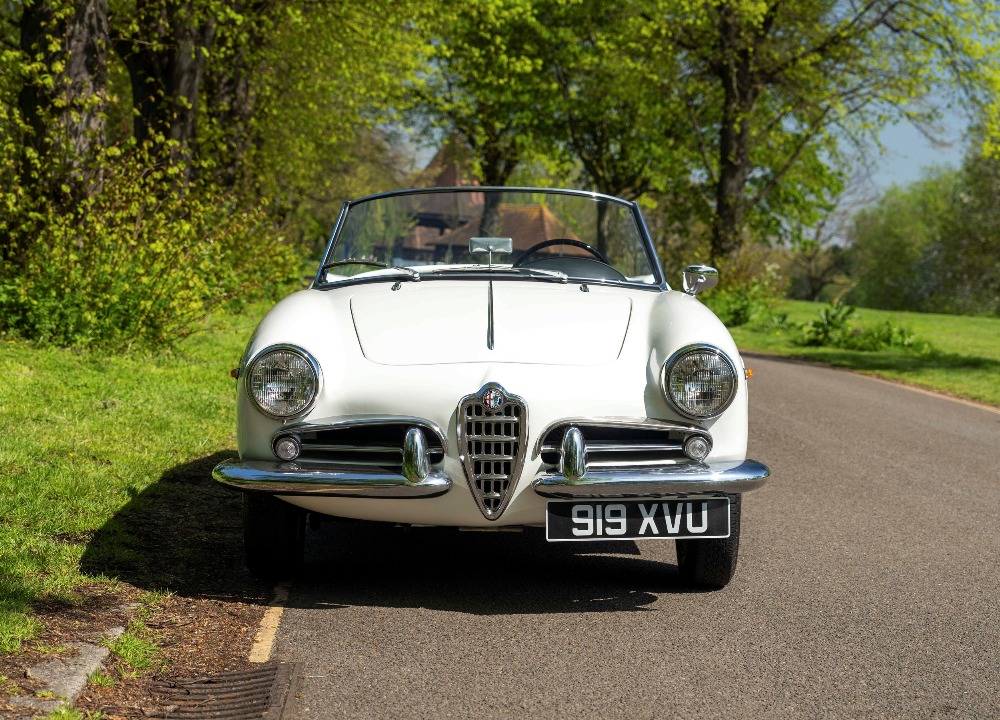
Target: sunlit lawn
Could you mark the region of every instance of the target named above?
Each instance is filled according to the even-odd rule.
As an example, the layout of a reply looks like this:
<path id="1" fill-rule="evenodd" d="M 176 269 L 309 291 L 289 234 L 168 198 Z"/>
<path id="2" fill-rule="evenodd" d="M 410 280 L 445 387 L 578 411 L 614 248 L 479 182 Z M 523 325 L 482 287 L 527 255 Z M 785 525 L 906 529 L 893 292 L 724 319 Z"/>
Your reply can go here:
<path id="1" fill-rule="evenodd" d="M 896 349 L 878 352 L 861 352 L 822 347 L 800 347 L 793 342 L 802 334 L 796 326 L 817 318 L 821 304 L 785 300 L 777 311 L 787 314 L 789 328 L 767 331 L 742 327 L 732 329 L 733 336 L 741 349 L 805 358 L 909 383 L 971 399 L 1000 406 L 1000 318 L 972 317 L 859 309 L 851 321 L 860 325 L 873 325 L 889 319 L 910 329 L 918 338 L 931 344 L 934 349 L 928 353 L 917 353 Z"/>
<path id="2" fill-rule="evenodd" d="M 109 357 L 102 354 L 40 347 L 0 340 L 0 481 L 0 652 L 13 652 L 38 629 L 28 611 L 40 599 L 74 602 L 74 588 L 88 580 L 80 574 L 79 565 L 90 535 L 173 466 L 235 445 L 234 383 L 228 372 L 235 367 L 254 325 L 266 308 L 260 305 L 235 318 L 221 314 L 172 353 L 156 357 Z"/>

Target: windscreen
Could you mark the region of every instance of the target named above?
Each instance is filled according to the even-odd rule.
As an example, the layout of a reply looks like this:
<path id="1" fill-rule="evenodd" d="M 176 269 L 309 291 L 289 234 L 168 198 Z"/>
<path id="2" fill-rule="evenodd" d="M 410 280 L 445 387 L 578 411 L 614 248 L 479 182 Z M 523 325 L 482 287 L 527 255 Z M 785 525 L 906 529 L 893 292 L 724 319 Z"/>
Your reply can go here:
<path id="1" fill-rule="evenodd" d="M 324 262 L 363 260 L 386 265 L 424 269 L 450 266 L 457 271 L 490 264 L 532 271 L 560 273 L 572 278 L 652 284 L 656 282 L 648 251 L 631 204 L 591 195 L 536 191 L 470 188 L 444 191 L 404 193 L 379 196 L 351 204 L 341 224 L 330 255 Z M 511 238 L 512 252 L 492 255 L 469 252 L 472 238 Z M 372 271 L 373 267 L 352 264 L 330 271 L 344 277 Z"/>

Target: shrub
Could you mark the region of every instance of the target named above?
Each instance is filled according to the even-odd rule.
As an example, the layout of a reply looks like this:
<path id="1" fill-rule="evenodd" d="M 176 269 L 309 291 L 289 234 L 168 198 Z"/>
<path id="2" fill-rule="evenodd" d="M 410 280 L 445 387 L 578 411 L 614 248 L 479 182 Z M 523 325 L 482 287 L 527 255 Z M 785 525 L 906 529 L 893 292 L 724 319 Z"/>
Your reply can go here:
<path id="1" fill-rule="evenodd" d="M 771 323 L 777 302 L 782 298 L 786 284 L 785 278 L 781 275 L 778 263 L 773 261 L 772 255 L 767 248 L 752 246 L 743 249 L 720 266 L 720 286 L 705 296 L 704 302 L 729 328 L 751 324 L 758 325 Z"/>
<path id="2" fill-rule="evenodd" d="M 297 270 L 295 253 L 271 231 L 261 211 L 240 209 L 222 193 L 208 188 L 196 189 L 171 181 L 172 170 L 152 170 L 136 157 L 122 159 L 105 169 L 102 192 L 61 213 L 54 204 L 42 205 L 33 212 L 34 237 L 21 236 L 17 245 L 19 262 L 8 262 L 0 282 L 0 330 L 25 338 L 60 345 L 98 347 L 110 350 L 168 347 L 195 330 L 201 318 L 227 300 L 251 297 L 276 282 L 291 280 Z"/>
<path id="3" fill-rule="evenodd" d="M 802 333 L 801 344 L 805 346 L 816 346 L 837 345 L 848 331 L 848 325 L 850 318 L 856 313 L 856 308 L 842 303 L 838 300 L 834 300 L 828 305 L 820 309 L 818 320 L 809 321 L 802 326 Z"/>
<path id="4" fill-rule="evenodd" d="M 850 321 L 856 314 L 856 308 L 838 301 L 834 301 L 819 310 L 819 318 L 801 325 L 802 334 L 798 344 L 805 346 L 827 346 L 850 350 L 874 352 L 893 348 L 922 353 L 932 352 L 933 347 L 925 341 L 919 340 L 911 330 L 890 320 L 886 320 L 874 326 L 866 327 L 851 326 Z"/>

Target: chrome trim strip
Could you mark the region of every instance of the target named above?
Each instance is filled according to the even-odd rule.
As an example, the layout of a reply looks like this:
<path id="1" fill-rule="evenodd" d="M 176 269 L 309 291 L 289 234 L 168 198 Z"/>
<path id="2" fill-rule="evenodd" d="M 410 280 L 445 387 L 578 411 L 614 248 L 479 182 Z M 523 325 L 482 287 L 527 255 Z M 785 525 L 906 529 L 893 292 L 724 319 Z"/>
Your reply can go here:
<path id="1" fill-rule="evenodd" d="M 608 416 L 587 418 L 581 417 L 561 419 L 551 423 L 545 427 L 538 437 L 535 448 L 535 458 L 544 451 L 554 451 L 556 446 L 543 446 L 543 441 L 551 431 L 563 425 L 613 427 L 686 432 L 708 436 L 709 432 L 700 426 L 651 418 L 643 418 Z"/>
<path id="2" fill-rule="evenodd" d="M 377 425 L 405 425 L 416 426 L 432 431 L 440 443 L 445 455 L 448 455 L 448 444 L 445 435 L 440 426 L 433 422 L 425 419 L 407 416 L 392 416 L 372 414 L 360 414 L 344 417 L 335 417 L 319 418 L 313 421 L 286 425 L 275 432 L 272 442 L 278 435 L 309 432 L 321 432 L 325 430 L 334 430 L 352 426 Z"/>
<path id="3" fill-rule="evenodd" d="M 606 498 L 655 497 L 694 493 L 713 493 L 736 494 L 747 492 L 761 486 L 770 475 L 770 469 L 755 460 L 748 459 L 740 463 L 693 463 L 669 468 L 623 469 L 611 472 L 589 471 L 585 477 L 574 481 L 557 473 L 544 473 L 534 480 L 531 486 L 538 495 L 551 498 Z"/>
<path id="4" fill-rule="evenodd" d="M 488 314 L 487 337 L 487 347 L 490 351 L 494 349 L 494 304 L 493 283 L 491 279 L 488 284 Z"/>
<path id="5" fill-rule="evenodd" d="M 344 468 L 335 470 L 325 467 L 310 464 L 261 461 L 243 461 L 234 459 L 222 462 L 213 469 L 213 479 L 238 491 L 261 492 L 274 495 L 308 495 L 365 498 L 425 498 L 439 496 L 451 489 L 451 479 L 443 472 L 429 472 L 427 477 L 417 482 L 412 482 L 402 475 L 384 472 L 373 472 L 364 468 Z"/>
<path id="6" fill-rule="evenodd" d="M 345 219 L 351 202 L 345 201 L 342 205 L 340 213 L 327 243 L 326 248 L 322 256 L 323 259 L 312 283 L 310 288 L 314 288 L 320 284 L 321 278 L 324 278 L 324 265 L 331 251 Z"/>
<path id="7" fill-rule="evenodd" d="M 624 444 L 618 445 L 606 444 L 591 444 L 587 445 L 587 449 L 588 453 L 644 452 L 672 452 L 683 451 L 683 444 L 672 444 L 646 445 L 638 444 L 630 445 Z M 541 446 L 541 452 L 556 452 L 560 451 L 560 447 L 552 444 Z"/>

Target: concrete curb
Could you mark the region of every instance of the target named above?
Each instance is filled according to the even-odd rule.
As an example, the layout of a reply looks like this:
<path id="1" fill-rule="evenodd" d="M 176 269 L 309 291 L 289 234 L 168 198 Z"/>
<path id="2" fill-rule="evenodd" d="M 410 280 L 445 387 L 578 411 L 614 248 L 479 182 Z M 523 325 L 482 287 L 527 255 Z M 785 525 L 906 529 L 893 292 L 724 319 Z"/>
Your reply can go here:
<path id="1" fill-rule="evenodd" d="M 105 646 L 88 643 L 81 643 L 69 649 L 78 651 L 70 657 L 49 659 L 28 669 L 27 676 L 45 683 L 45 691 L 52 693 L 53 698 L 43 698 L 35 696 L 21 696 L 12 698 L 8 701 L 14 706 L 49 711 L 55 710 L 65 704 L 72 704 L 79 696 L 87 685 L 90 676 L 99 669 L 110 654 L 110 650 Z M 113 627 L 104 632 L 103 637 L 110 642 L 124 634 L 124 627 Z"/>

